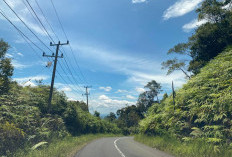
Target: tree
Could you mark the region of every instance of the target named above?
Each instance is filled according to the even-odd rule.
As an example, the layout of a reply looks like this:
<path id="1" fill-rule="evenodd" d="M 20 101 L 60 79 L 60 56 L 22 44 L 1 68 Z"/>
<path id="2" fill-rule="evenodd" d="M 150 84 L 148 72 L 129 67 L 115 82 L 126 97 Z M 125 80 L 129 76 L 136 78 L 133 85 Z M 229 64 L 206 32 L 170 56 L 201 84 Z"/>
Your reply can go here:
<path id="1" fill-rule="evenodd" d="M 143 115 L 142 115 L 137 107 L 138 106 L 133 105 L 132 106 L 128 106 L 119 110 L 116 112 L 118 116 L 118 120 L 117 122 L 119 127 L 122 128 L 129 128 L 134 126 L 138 126 L 138 122 L 143 118 Z"/>
<path id="2" fill-rule="evenodd" d="M 111 113 L 107 115 L 104 119 L 111 122 L 114 122 L 117 118 L 115 114 L 116 113 L 110 112 Z"/>
<path id="3" fill-rule="evenodd" d="M 185 75 L 186 77 L 190 79 L 190 77 L 185 70 L 186 65 L 185 61 L 180 61 L 176 58 L 172 60 L 167 60 L 167 61 L 162 63 L 162 69 L 166 69 L 167 68 L 168 70 L 167 75 L 168 75 L 177 70 L 181 70 Z"/>
<path id="4" fill-rule="evenodd" d="M 163 96 L 162 101 L 161 99 L 161 103 L 165 101 L 168 97 L 168 94 L 166 92 Z"/>
<path id="5" fill-rule="evenodd" d="M 198 21 L 202 20 L 206 21 L 206 23 L 197 28 L 195 32 L 188 40 L 188 42 L 178 44 L 168 51 L 168 54 L 174 53 L 176 54 L 180 54 L 191 57 L 189 64 L 185 64 L 185 62 L 177 59 L 169 60 L 163 63 L 163 68 L 167 68 L 169 69 L 168 73 L 172 72 L 176 70 L 180 70 L 184 72 L 187 77 L 186 73 L 183 68 L 187 65 L 188 67 L 188 71 L 194 74 L 199 73 L 201 68 L 206 65 L 209 61 L 215 57 L 220 53 L 228 46 L 232 44 L 232 13 L 230 9 L 225 9 L 226 6 L 230 4 L 231 6 L 231 0 L 222 1 L 216 0 L 206 0 L 202 3 L 201 7 L 196 10 L 198 14 Z"/>
<path id="6" fill-rule="evenodd" d="M 157 101 L 159 101 L 158 98 L 158 94 L 162 91 L 161 89 L 161 85 L 154 80 L 153 79 L 150 83 L 149 81 L 145 87 L 146 88 L 149 90 L 140 94 L 137 102 L 137 106 L 141 112 L 141 113 L 145 113 L 148 109 L 154 102 L 154 98 L 157 97 Z"/>
<path id="7" fill-rule="evenodd" d="M 100 118 L 100 113 L 98 111 L 94 111 L 94 116 Z"/>
<path id="8" fill-rule="evenodd" d="M 11 64 L 11 60 L 10 58 L 6 58 L 6 54 L 8 50 L 11 47 L 7 44 L 9 43 L 4 42 L 1 38 L 0 43 L 0 95 L 4 94 L 8 92 L 10 87 L 10 78 L 13 74 L 13 66 Z"/>

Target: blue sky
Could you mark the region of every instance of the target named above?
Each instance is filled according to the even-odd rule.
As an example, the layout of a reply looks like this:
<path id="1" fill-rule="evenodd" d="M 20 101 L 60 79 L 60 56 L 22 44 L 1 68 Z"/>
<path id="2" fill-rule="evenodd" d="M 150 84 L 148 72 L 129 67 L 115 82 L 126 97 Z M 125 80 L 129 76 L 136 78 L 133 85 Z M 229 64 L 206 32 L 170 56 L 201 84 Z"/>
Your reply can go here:
<path id="1" fill-rule="evenodd" d="M 194 10 L 201 4 L 202 0 L 167 0 L 163 1 L 159 0 L 70 0 L 63 1 L 59 0 L 53 0 L 57 10 L 64 29 L 70 42 L 73 54 L 69 46 L 63 46 L 61 50 L 64 54 L 65 60 L 60 58 L 57 70 L 60 75 L 56 74 L 55 87 L 59 90 L 65 92 L 70 100 L 86 100 L 82 95 L 84 91 L 83 85 L 92 85 L 90 99 L 90 111 L 98 110 L 103 114 L 111 112 L 128 105 L 135 104 L 139 93 L 144 91 L 144 86 L 148 81 L 155 80 L 161 84 L 164 92 L 170 92 L 171 86 L 173 80 L 176 88 L 180 88 L 186 81 L 183 74 L 177 71 L 172 74 L 167 76 L 165 70 L 161 70 L 161 62 L 174 57 L 165 55 L 168 50 L 178 43 L 187 41 L 188 37 L 192 34 L 195 28 L 206 21 L 197 21 L 197 16 Z M 12 58 L 15 69 L 13 79 L 25 86 L 27 85 L 36 86 L 35 80 L 43 79 L 44 84 L 50 84 L 52 68 L 45 68 L 48 61 L 46 58 L 41 57 L 43 52 L 32 45 L 33 50 L 14 28 L 0 15 L 0 28 L 1 37 L 12 46 L 7 55 Z M 37 0 L 45 15 L 44 18 L 34 0 L 28 0 L 48 31 L 56 43 L 58 41 L 50 28 L 49 24 L 51 25 L 61 42 L 66 42 L 66 39 L 54 11 L 50 0 Z M 55 48 L 49 46 L 50 41 L 43 29 L 35 19 L 25 5 L 26 1 L 22 0 L 14 2 L 6 0 L 24 21 L 53 52 Z M 3 1 L 0 1 L 0 7 L 8 18 L 37 45 L 48 54 L 52 54 L 49 50 L 37 40 L 35 36 L 20 22 Z M 49 22 L 47 24 L 45 16 Z M 64 73 L 61 67 L 62 66 L 65 72 Z"/>

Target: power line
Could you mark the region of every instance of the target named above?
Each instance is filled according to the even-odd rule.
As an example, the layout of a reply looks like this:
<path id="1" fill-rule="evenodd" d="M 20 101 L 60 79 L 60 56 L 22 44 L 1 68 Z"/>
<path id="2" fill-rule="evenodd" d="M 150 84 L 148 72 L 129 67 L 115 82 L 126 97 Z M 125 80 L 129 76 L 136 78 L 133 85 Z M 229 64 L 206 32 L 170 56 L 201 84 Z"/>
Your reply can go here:
<path id="1" fill-rule="evenodd" d="M 29 0 L 26 0 L 28 4 L 33 11 L 40 23 L 42 25 L 44 29 L 47 33 L 47 34 L 53 42 L 54 42 L 54 41 L 50 35 L 49 34 L 42 22 L 39 18 L 34 10 L 28 1 Z M 77 82 L 76 81 L 76 80 L 73 75 L 68 64 L 67 63 L 66 59 L 64 57 L 65 61 L 65 64 L 68 70 L 72 77 L 72 78 L 77 85 L 79 86 Z M 52 28 L 48 21 L 47 22 L 50 26 L 53 31 L 53 32 L 58 39 L 60 39 L 58 37 Z M 37 1 L 36 0 L 37 5 L 43 14 L 41 7 L 40 9 L 40 7 Z M 47 19 L 44 14 L 43 13 L 45 20 L 46 19 Z"/>
<path id="2" fill-rule="evenodd" d="M 5 0 L 3 0 L 5 3 L 10 9 L 18 18 L 27 28 L 42 44 L 50 51 L 52 52 L 52 50 L 38 37 L 29 27 L 18 15 L 12 8 Z"/>
<path id="3" fill-rule="evenodd" d="M 55 36 L 58 40 L 59 41 L 60 41 L 59 37 L 57 35 L 51 25 L 48 21 L 48 19 L 46 17 L 39 4 L 37 1 L 38 0 L 35 0 L 36 4 L 37 5 L 45 20 L 49 26 Z"/>
<path id="4" fill-rule="evenodd" d="M 53 0 L 50 0 L 52 4 L 54 10 L 58 20 L 62 30 L 66 38 L 67 41 L 68 39 L 68 38 L 63 26 L 60 19 L 56 8 L 53 2 Z M 72 48 L 70 44 L 69 45 L 70 49 L 72 53 L 74 60 L 82 76 L 84 80 L 84 82 L 88 84 L 87 80 L 83 73 L 82 72 L 78 63 L 75 56 Z"/>
<path id="5" fill-rule="evenodd" d="M 5 3 L 10 9 L 18 18 L 27 28 L 43 45 L 52 52 L 52 50 L 48 47 L 46 45 L 36 34 L 32 31 L 29 27 L 18 15 L 10 6 L 5 0 L 3 0 Z M 6 17 L 3 13 L 3 11 L 1 14 L 16 28 L 21 34 L 23 34 L 24 37 L 28 39 L 26 40 L 28 40 L 35 46 L 42 51 L 43 51 L 41 48 L 32 41 L 19 29 L 18 28 L 18 27 L 13 24 L 9 19 L 9 18 Z M 65 72 L 63 69 L 62 70 Z"/>
<path id="6" fill-rule="evenodd" d="M 62 24 L 57 11 L 53 2 L 53 0 L 50 0 L 52 4 L 54 11 L 55 9 L 55 13 L 56 15 L 62 30 L 67 40 L 68 40 L 67 35 L 65 32 Z"/>
<path id="7" fill-rule="evenodd" d="M 34 53 L 35 51 L 35 53 L 38 57 L 43 59 L 41 55 L 40 57 L 35 50 L 28 41 L 29 41 L 37 48 L 43 52 L 43 49 L 42 49 L 36 44 L 28 37 L 11 21 L 4 13 L 0 8 L 0 14 L 14 27 L 19 33 L 23 38 L 29 45 L 33 51 Z M 47 58 L 49 61 L 51 60 Z M 73 89 L 72 87 L 71 89 Z"/>
<path id="8" fill-rule="evenodd" d="M 29 2 L 27 1 L 29 0 L 26 0 L 27 4 L 28 4 L 35 15 L 41 25 L 44 29 L 47 34 L 51 40 L 52 41 L 55 43 L 51 36 L 50 35 L 45 27 L 36 13 Z"/>
<path id="9" fill-rule="evenodd" d="M 28 10 L 35 21 L 35 23 L 36 21 L 38 25 L 42 32 L 43 30 L 44 34 L 46 34 L 45 30 L 42 28 L 35 16 L 32 12 L 30 8 L 28 7 L 27 3 L 23 0 L 22 1 L 23 3 L 27 9 Z M 48 39 L 50 40 L 49 36 Z"/>
<path id="10" fill-rule="evenodd" d="M 39 18 L 35 11 L 31 5 L 28 1 L 29 0 L 26 0 L 28 5 L 29 5 L 31 9 L 35 15 L 37 19 L 43 28 L 46 32 L 50 39 L 54 42 L 53 38 L 52 38 L 45 27 L 42 22 Z M 78 84 L 75 79 L 68 65 L 66 59 L 65 61 L 67 68 L 71 75 L 73 79 L 77 84 L 78 86 Z M 39 5 L 38 2 L 37 4 L 41 11 L 42 11 L 42 10 Z M 55 34 L 54 30 L 53 32 L 55 35 L 55 37 L 56 35 L 58 39 L 59 39 L 57 35 Z M 45 16 L 44 17 L 46 20 Z"/>

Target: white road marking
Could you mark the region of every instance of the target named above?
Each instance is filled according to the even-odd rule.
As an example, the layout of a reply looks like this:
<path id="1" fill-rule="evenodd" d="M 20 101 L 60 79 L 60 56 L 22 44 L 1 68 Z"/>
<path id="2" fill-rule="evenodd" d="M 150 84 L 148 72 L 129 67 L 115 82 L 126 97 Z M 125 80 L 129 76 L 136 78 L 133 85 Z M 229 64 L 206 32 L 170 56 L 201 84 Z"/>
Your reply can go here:
<path id="1" fill-rule="evenodd" d="M 122 157 L 126 157 L 121 151 L 118 147 L 117 145 L 117 141 L 122 138 L 119 138 L 115 140 L 114 143 L 115 148 L 116 148 L 121 156 Z"/>

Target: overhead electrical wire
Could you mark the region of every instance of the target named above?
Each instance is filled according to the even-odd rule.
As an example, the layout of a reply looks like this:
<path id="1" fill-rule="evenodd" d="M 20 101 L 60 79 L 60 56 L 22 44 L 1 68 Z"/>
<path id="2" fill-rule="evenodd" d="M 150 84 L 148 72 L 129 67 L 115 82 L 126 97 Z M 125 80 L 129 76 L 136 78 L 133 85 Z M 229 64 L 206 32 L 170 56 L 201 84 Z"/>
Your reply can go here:
<path id="1" fill-rule="evenodd" d="M 29 41 L 36 47 L 43 52 L 44 52 L 43 49 L 42 49 L 36 44 L 28 37 L 14 24 L 13 23 L 4 13 L 0 8 L 0 14 L 14 27 L 20 34 L 21 35 L 22 35 L 24 39 L 26 38 L 27 40 L 26 41 L 28 40 Z M 8 3 L 4 1 L 6 0 L 3 0 L 8 6 L 16 15 L 25 26 L 27 26 L 27 28 L 31 30 L 31 31 L 39 40 L 40 41 L 42 40 L 29 28 L 26 24 L 17 14 L 8 4 Z M 50 61 L 50 60 L 48 57 L 47 59 Z M 37 53 L 36 54 L 40 57 Z M 43 58 L 42 55 L 41 58 Z M 32 46 L 31 48 L 33 49 Z M 62 79 L 64 80 L 63 77 Z M 35 52 L 37 52 L 36 50 Z M 72 87 L 71 89 L 73 89 Z"/>
<path id="2" fill-rule="evenodd" d="M 55 43 L 55 42 L 51 36 L 48 32 L 47 30 L 40 19 L 35 11 L 31 5 L 28 1 L 29 0 L 26 0 L 27 3 L 30 7 L 37 19 L 43 28 L 43 29 L 51 40 Z M 67 68 L 71 75 L 73 80 L 74 80 L 74 81 L 78 86 L 80 88 L 73 75 L 66 61 L 67 60 L 65 60 Z M 66 73 L 64 69 L 62 67 L 62 71 L 65 73 Z M 56 35 L 54 31 L 55 36 L 59 39 L 57 35 Z M 37 3 L 39 8 L 41 9 L 38 3 Z M 28 9 L 29 11 L 29 8 Z"/>
<path id="3" fill-rule="evenodd" d="M 64 35 L 65 35 L 66 39 L 67 41 L 68 39 L 68 38 L 63 26 L 60 19 L 56 8 L 53 2 L 53 0 L 50 0 L 56 15 L 56 16 L 58 20 Z M 87 80 L 83 73 L 82 72 L 78 63 L 75 56 L 72 48 L 70 44 L 69 45 L 70 49 L 72 53 L 74 60 L 80 72 L 80 73 L 82 76 L 84 80 L 84 82 L 88 84 Z"/>
<path id="4" fill-rule="evenodd" d="M 46 33 L 49 37 L 51 40 L 51 42 L 52 40 L 54 44 L 55 42 L 52 37 L 51 37 L 49 33 L 45 27 L 40 19 L 31 5 L 28 0 L 26 0 L 27 4 L 28 4 L 35 15 L 41 25 L 44 29 Z"/>
<path id="5" fill-rule="evenodd" d="M 29 5 L 31 9 L 35 15 L 37 19 L 43 28 L 46 32 L 50 39 L 55 43 L 53 39 L 50 34 L 49 34 L 47 30 L 40 19 L 39 18 L 35 11 L 31 5 L 28 1 L 29 0 L 26 0 L 28 5 Z M 66 59 L 64 57 L 65 61 L 65 64 L 68 70 L 72 77 L 72 78 L 79 88 L 80 88 L 78 84 L 78 82 L 76 82 L 76 80 L 73 75 L 68 64 L 67 63 Z M 42 10 L 37 2 L 37 5 L 41 10 L 42 12 Z M 55 36 L 59 39 L 55 32 L 54 31 Z M 44 18 L 46 19 L 45 16 Z M 51 26 L 50 23 L 49 25 Z M 63 69 L 62 70 L 65 72 Z"/>
<path id="6" fill-rule="evenodd" d="M 38 37 L 31 29 L 19 16 L 12 8 L 5 0 L 3 0 L 5 3 L 10 9 L 17 17 L 26 27 L 41 43 L 50 51 L 52 52 L 52 50 Z"/>

